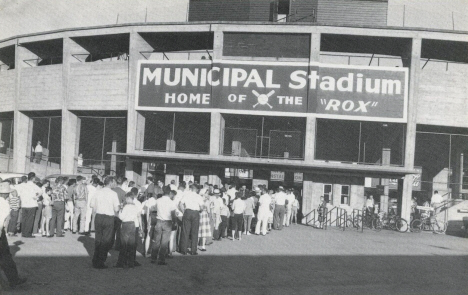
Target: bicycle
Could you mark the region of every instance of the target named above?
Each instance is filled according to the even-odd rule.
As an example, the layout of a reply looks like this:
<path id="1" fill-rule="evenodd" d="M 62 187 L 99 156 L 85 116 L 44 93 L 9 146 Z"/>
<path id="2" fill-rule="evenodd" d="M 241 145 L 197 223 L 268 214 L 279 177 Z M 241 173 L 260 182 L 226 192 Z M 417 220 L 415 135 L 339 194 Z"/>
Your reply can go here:
<path id="1" fill-rule="evenodd" d="M 386 229 L 394 230 L 400 232 L 406 232 L 408 229 L 408 222 L 404 219 L 397 215 L 393 215 L 389 216 L 384 212 L 380 212 L 379 215 L 382 225 L 383 228 L 388 228 Z"/>
<path id="2" fill-rule="evenodd" d="M 358 214 L 352 218 L 349 216 L 347 216 L 346 225 L 346 227 L 350 228 L 354 228 L 355 229 L 360 230 L 362 222 L 362 216 Z"/>
<path id="3" fill-rule="evenodd" d="M 431 211 L 434 211 L 434 209 L 429 207 L 424 207 L 418 206 L 417 209 L 421 211 L 422 210 L 427 211 L 420 214 L 421 218 L 413 220 L 410 225 L 410 229 L 412 232 L 419 233 L 424 230 L 432 230 L 436 234 L 440 234 L 445 233 L 446 229 L 446 223 L 437 219 L 436 215 L 431 216 Z"/>
<path id="4" fill-rule="evenodd" d="M 383 227 L 382 222 L 379 217 L 378 214 L 370 213 L 366 213 L 364 216 L 363 223 L 363 227 L 367 227 L 368 228 L 373 229 L 376 231 L 380 231 Z"/>

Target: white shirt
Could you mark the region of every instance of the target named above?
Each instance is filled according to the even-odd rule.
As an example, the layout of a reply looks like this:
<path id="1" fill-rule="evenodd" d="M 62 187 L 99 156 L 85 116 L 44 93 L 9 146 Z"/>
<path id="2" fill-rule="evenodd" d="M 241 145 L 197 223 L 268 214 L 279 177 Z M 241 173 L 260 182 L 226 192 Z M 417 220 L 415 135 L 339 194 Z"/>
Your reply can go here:
<path id="1" fill-rule="evenodd" d="M 138 210 L 138 211 L 141 216 L 141 213 L 143 209 L 143 205 L 142 204 L 138 199 L 134 198 L 134 201 L 133 199 L 134 204 Z"/>
<path id="2" fill-rule="evenodd" d="M 41 145 L 37 145 L 35 149 L 35 153 L 42 153 L 43 151 L 43 149 Z"/>
<path id="3" fill-rule="evenodd" d="M 272 203 L 272 199 L 270 195 L 268 194 L 263 194 L 262 196 L 261 194 L 259 201 L 260 205 L 259 207 L 259 211 L 265 212 L 270 210 L 270 204 Z"/>
<path id="4" fill-rule="evenodd" d="M 224 216 L 228 216 L 229 214 L 229 208 L 225 205 L 223 203 L 220 211 L 220 215 Z"/>
<path id="5" fill-rule="evenodd" d="M 374 200 L 372 199 L 367 199 L 366 203 L 366 207 L 374 207 Z"/>
<path id="6" fill-rule="evenodd" d="M 443 198 L 440 194 L 436 193 L 438 194 L 434 194 L 431 199 L 431 204 L 436 203 L 441 203 L 443 202 Z"/>
<path id="7" fill-rule="evenodd" d="M 139 227 L 139 217 L 138 219 L 139 212 L 138 207 L 133 204 L 126 204 L 123 208 L 121 212 L 119 214 L 119 220 L 120 218 L 122 222 L 133 222 L 135 223 L 135 227 Z"/>
<path id="8" fill-rule="evenodd" d="M 105 187 L 101 189 L 96 191 L 94 195 L 94 199 L 91 206 L 97 214 L 101 214 L 111 216 L 115 216 L 115 212 L 119 210 L 120 204 L 117 193 L 108 187 Z"/>
<path id="9" fill-rule="evenodd" d="M 160 198 L 156 200 L 157 219 L 159 220 L 166 221 L 171 221 L 172 219 L 172 214 L 176 209 L 176 207 L 173 201 L 169 196 L 165 195 Z"/>
<path id="10" fill-rule="evenodd" d="M 213 206 L 212 213 L 219 215 L 220 215 L 221 211 L 221 207 L 223 206 L 223 202 L 221 197 L 215 197 L 213 200 Z"/>
<path id="11" fill-rule="evenodd" d="M 43 193 L 42 195 L 43 199 L 43 205 L 45 206 L 49 206 L 51 202 L 51 198 L 47 193 Z"/>
<path id="12" fill-rule="evenodd" d="M 145 205 L 147 213 L 148 214 L 154 211 L 156 211 L 156 208 L 154 208 L 156 204 L 156 198 L 153 197 L 149 199 L 145 202 Z"/>
<path id="13" fill-rule="evenodd" d="M 295 199 L 295 198 L 294 194 L 290 193 L 292 194 L 287 194 L 286 196 L 286 200 L 288 200 L 288 202 L 287 206 L 290 210 L 292 207 L 293 203 Z"/>
<path id="14" fill-rule="evenodd" d="M 96 187 L 90 184 L 87 185 L 88 195 L 88 204 L 87 202 L 88 207 L 91 207 L 92 201 L 93 203 L 94 195 L 96 193 L 97 189 Z"/>
<path id="15" fill-rule="evenodd" d="M 282 191 L 279 192 L 275 194 L 276 205 L 285 205 L 286 197 L 288 196 Z"/>
<path id="16" fill-rule="evenodd" d="M 180 202 L 184 196 L 185 195 L 185 191 L 177 190 L 177 193 L 173 200 L 173 202 L 176 207 L 176 216 L 178 217 L 183 215 L 181 211 L 179 210 L 179 206 Z"/>
<path id="17" fill-rule="evenodd" d="M 9 216 L 10 212 L 10 207 L 8 201 L 2 197 L 0 197 L 0 224 L 3 226 L 7 217 Z"/>
<path id="18" fill-rule="evenodd" d="M 293 203 L 293 207 L 299 208 L 300 206 L 299 201 L 296 199 L 294 199 Z"/>
<path id="19" fill-rule="evenodd" d="M 31 208 L 38 207 L 37 199 L 39 195 L 42 195 L 42 189 L 40 188 L 31 181 L 26 182 L 28 183 L 23 183 L 19 185 L 18 185 L 16 189 L 20 198 L 21 202 L 21 207 L 24 208 Z"/>
<path id="20" fill-rule="evenodd" d="M 233 203 L 232 207 L 234 214 L 243 214 L 244 211 L 246 206 L 245 202 L 242 199 L 238 198 Z"/>
<path id="21" fill-rule="evenodd" d="M 226 191 L 226 193 L 230 198 L 230 200 L 234 199 L 236 195 L 237 191 L 235 188 L 230 188 L 230 189 Z"/>
<path id="22" fill-rule="evenodd" d="M 194 192 L 190 191 L 186 192 L 185 192 L 184 196 L 180 202 L 181 203 L 185 205 L 185 209 L 191 209 L 189 210 L 199 211 L 204 205 L 204 199 L 199 195 Z"/>

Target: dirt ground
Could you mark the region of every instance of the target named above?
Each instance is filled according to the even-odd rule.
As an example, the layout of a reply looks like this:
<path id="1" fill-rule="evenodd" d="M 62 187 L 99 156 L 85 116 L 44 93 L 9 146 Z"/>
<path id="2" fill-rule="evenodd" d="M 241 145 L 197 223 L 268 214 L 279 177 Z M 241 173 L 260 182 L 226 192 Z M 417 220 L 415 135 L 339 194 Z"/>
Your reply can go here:
<path id="1" fill-rule="evenodd" d="M 94 250 L 94 238 L 67 233 L 65 238 L 46 238 L 24 239 L 20 237 L 9 237 L 9 243 L 20 273 L 28 278 L 28 282 L 15 290 L 8 290 L 3 276 L 1 294 L 206 294 L 392 294 L 468 294 L 468 240 L 444 235 L 401 233 L 387 231 L 375 232 L 368 230 L 363 233 L 352 231 L 343 232 L 335 229 L 320 230 L 305 226 L 294 225 L 281 231 L 274 231 L 266 236 L 244 236 L 242 241 L 223 240 L 208 246 L 206 252 L 199 252 L 198 256 L 183 256 L 176 253 L 166 267 L 151 264 L 149 259 L 138 255 L 137 259 L 143 266 L 133 269 L 116 269 L 112 267 L 116 263 L 118 252 L 111 251 L 107 263 L 111 268 L 104 270 L 96 270 L 91 267 L 91 257 Z"/>

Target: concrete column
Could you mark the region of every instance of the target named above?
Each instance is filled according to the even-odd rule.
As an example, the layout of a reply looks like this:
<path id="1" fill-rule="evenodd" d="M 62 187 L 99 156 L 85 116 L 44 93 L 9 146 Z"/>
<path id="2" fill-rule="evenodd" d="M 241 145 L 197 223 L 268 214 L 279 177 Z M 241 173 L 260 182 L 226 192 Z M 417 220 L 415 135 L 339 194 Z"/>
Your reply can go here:
<path id="1" fill-rule="evenodd" d="M 224 38 L 223 32 L 216 29 L 214 31 L 214 35 L 213 54 L 214 55 L 213 58 L 214 60 L 218 60 L 222 59 L 223 41 L 223 36 Z"/>
<path id="2" fill-rule="evenodd" d="M 305 145 L 304 160 L 307 162 L 313 162 L 315 157 L 315 151 L 316 129 L 316 118 L 314 117 L 308 116 L 306 119 L 306 128 L 305 141 Z"/>
<path id="3" fill-rule="evenodd" d="M 211 115 L 210 139 L 210 149 L 209 151 L 210 155 L 215 155 L 213 156 L 219 155 L 221 154 L 220 150 L 221 146 L 221 139 L 222 133 L 221 131 L 223 127 L 224 129 L 224 119 L 221 114 L 220 112 L 212 112 Z"/>
<path id="4" fill-rule="evenodd" d="M 141 132 L 144 134 L 144 120 L 143 123 L 143 129 L 141 130 L 138 121 L 141 117 L 135 109 L 136 92 L 137 78 L 138 60 L 144 60 L 144 57 L 139 53 L 142 51 L 152 51 L 153 49 L 136 31 L 130 32 L 129 65 L 128 105 L 127 124 L 127 144 L 126 151 L 129 153 L 135 152 L 137 143 L 140 144 L 141 140 L 143 140 L 141 136 Z M 139 140 L 137 141 L 137 134 L 140 134 Z M 142 148 L 141 144 L 138 148 Z"/>
<path id="5" fill-rule="evenodd" d="M 418 100 L 418 85 L 421 66 L 420 67 L 421 48 L 422 42 L 420 38 L 414 38 L 412 41 L 410 55 L 411 58 L 409 76 L 409 87 L 408 116 L 406 140 L 405 153 L 405 168 L 410 169 L 414 168 L 415 149 L 416 141 L 417 104 Z M 413 177 L 412 175 L 406 175 L 404 179 L 401 212 L 401 217 L 410 221 L 412 191 Z"/>
<path id="6" fill-rule="evenodd" d="M 385 211 L 383 212 L 388 212 L 389 191 L 389 179 L 381 179 L 381 183 L 384 187 L 384 194 L 380 196 L 380 210 Z M 382 151 L 382 165 L 384 166 L 388 166 L 390 165 L 391 155 L 391 149 L 389 148 L 384 147 Z"/>
<path id="7" fill-rule="evenodd" d="M 77 147 L 79 145 L 80 123 L 80 119 L 73 113 L 63 108 L 62 113 L 62 141 L 61 145 L 62 149 L 61 156 L 61 173 L 66 174 L 72 174 L 76 173 L 77 165 L 77 159 L 78 153 L 76 153 Z M 86 154 L 82 156 L 86 159 Z"/>
<path id="8" fill-rule="evenodd" d="M 313 162 L 315 155 L 316 126 L 316 118 L 309 115 L 306 120 L 305 148 L 304 157 L 305 162 Z M 320 55 L 321 33 L 312 33 L 311 36 L 310 58 L 310 62 L 320 62 Z"/>
<path id="9" fill-rule="evenodd" d="M 32 129 L 33 123 L 31 119 L 26 115 L 18 111 L 14 111 L 14 133 L 13 164 L 13 172 L 20 172 L 18 173 L 26 172 L 26 163 L 30 160 L 25 157 L 31 157 L 32 141 Z"/>
<path id="10" fill-rule="evenodd" d="M 305 216 L 302 221 L 303 224 L 307 224 L 311 219 L 311 215 L 306 215 L 313 210 L 313 199 L 314 195 L 313 188 L 314 182 L 313 184 L 312 178 L 310 174 L 304 173 L 303 186 L 303 195 L 302 202 L 301 206 L 303 215 Z"/>

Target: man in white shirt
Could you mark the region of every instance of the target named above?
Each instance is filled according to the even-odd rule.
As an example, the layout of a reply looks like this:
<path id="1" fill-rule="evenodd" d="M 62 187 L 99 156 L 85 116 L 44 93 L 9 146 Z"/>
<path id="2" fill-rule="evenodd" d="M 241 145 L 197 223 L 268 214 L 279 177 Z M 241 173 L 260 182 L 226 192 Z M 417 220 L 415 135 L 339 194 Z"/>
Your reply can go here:
<path id="1" fill-rule="evenodd" d="M 26 282 L 26 278 L 19 278 L 17 268 L 15 263 L 10 252 L 6 234 L 5 232 L 4 225 L 6 219 L 10 213 L 10 207 L 7 199 L 12 190 L 8 182 L 2 182 L 0 181 L 0 234 L 1 232 L 0 241 L 0 264 L 1 268 L 4 272 L 9 282 L 10 287 L 14 288 L 15 287 Z"/>
<path id="2" fill-rule="evenodd" d="M 431 198 L 431 205 L 435 210 L 434 209 L 434 214 L 436 214 L 440 212 L 441 208 L 439 208 L 443 202 L 444 201 L 442 196 L 441 196 L 437 190 L 435 190 L 433 195 Z"/>
<path id="3" fill-rule="evenodd" d="M 38 140 L 37 145 L 34 150 L 36 163 L 41 163 L 43 150 L 40 140 L 39 142 Z"/>
<path id="4" fill-rule="evenodd" d="M 17 191 L 21 201 L 22 212 L 21 227 L 22 233 L 22 237 L 27 238 L 34 238 L 33 234 L 32 236 L 35 217 L 38 206 L 37 200 L 40 195 L 42 195 L 42 190 L 33 182 L 36 176 L 34 172 L 30 172 L 28 175 L 28 181 L 17 186 Z"/>
<path id="5" fill-rule="evenodd" d="M 287 203 L 286 206 L 286 210 L 283 223 L 284 226 L 289 227 L 292 213 L 292 206 L 295 199 L 295 197 L 292 191 L 292 189 L 288 189 L 286 196 Z"/>
<path id="6" fill-rule="evenodd" d="M 166 185 L 163 189 L 163 196 L 156 200 L 157 221 L 156 226 L 154 230 L 153 241 L 153 245 L 151 255 L 151 263 L 156 263 L 156 261 L 158 265 L 166 265 L 165 259 L 168 249 L 172 228 L 172 221 L 175 217 L 176 207 L 172 199 L 175 195 L 171 193 L 171 187 Z"/>
<path id="7" fill-rule="evenodd" d="M 108 176 L 104 181 L 105 187 L 95 192 L 93 202 L 91 206 L 95 212 L 95 250 L 92 262 L 94 268 L 101 269 L 108 268 L 105 264 L 108 251 L 112 248 L 114 225 L 114 220 L 120 209 L 120 204 L 118 196 L 116 192 L 111 189 L 116 185 L 114 177 Z"/>
<path id="8" fill-rule="evenodd" d="M 93 202 L 95 192 L 97 191 L 97 187 L 99 182 L 99 178 L 94 178 L 93 180 L 92 178 L 92 183 L 87 185 L 88 193 L 88 194 L 86 217 L 85 231 L 88 235 L 90 231 L 94 232 L 94 224 L 95 214 L 92 209 L 91 207 L 91 203 Z"/>
<path id="9" fill-rule="evenodd" d="M 262 235 L 266 235 L 267 231 L 268 221 L 270 210 L 270 206 L 272 202 L 272 200 L 271 196 L 267 193 L 266 189 L 262 189 L 262 195 L 260 196 L 259 203 L 259 207 L 257 217 L 257 222 L 255 232 L 258 236 L 261 232 Z"/>
<path id="10" fill-rule="evenodd" d="M 274 212 L 273 229 L 278 230 L 282 230 L 283 228 L 283 223 L 285 212 L 286 199 L 286 195 L 282 186 L 281 185 L 278 189 L 277 193 L 275 195 L 275 208 Z"/>
<path id="11" fill-rule="evenodd" d="M 234 214 L 233 219 L 232 240 L 235 241 L 236 236 L 236 232 L 239 240 L 241 240 L 242 231 L 243 219 L 243 214 L 246 207 L 245 203 L 239 196 L 238 198 L 234 200 L 232 207 L 233 212 Z"/>
<path id="12" fill-rule="evenodd" d="M 139 228 L 140 222 L 140 209 L 134 203 L 134 198 L 132 193 L 128 193 L 126 196 L 125 203 L 126 203 L 119 215 L 120 222 L 121 226 L 120 239 L 120 249 L 117 263 L 115 267 L 119 268 L 123 268 L 128 267 L 132 268 L 138 264 L 135 260 L 136 256 L 136 236 L 137 228 Z"/>
<path id="13" fill-rule="evenodd" d="M 200 213 L 204 205 L 204 201 L 202 197 L 197 194 L 197 188 L 194 184 L 190 186 L 190 191 L 186 192 L 183 198 L 180 202 L 179 208 L 183 214 L 182 224 L 182 235 L 181 248 L 180 250 L 181 254 L 185 255 L 187 254 L 188 242 L 190 234 L 191 236 L 191 255 L 198 255 L 197 251 L 198 237 Z"/>

